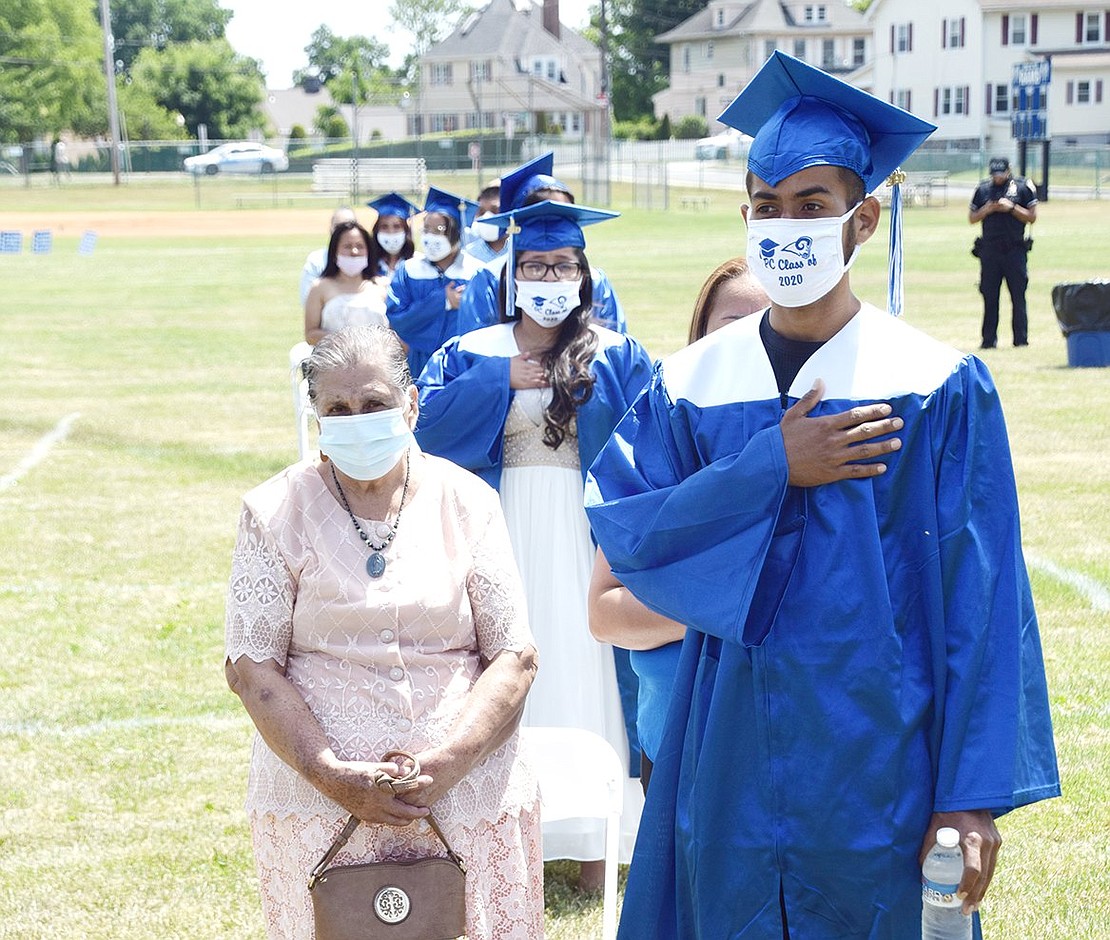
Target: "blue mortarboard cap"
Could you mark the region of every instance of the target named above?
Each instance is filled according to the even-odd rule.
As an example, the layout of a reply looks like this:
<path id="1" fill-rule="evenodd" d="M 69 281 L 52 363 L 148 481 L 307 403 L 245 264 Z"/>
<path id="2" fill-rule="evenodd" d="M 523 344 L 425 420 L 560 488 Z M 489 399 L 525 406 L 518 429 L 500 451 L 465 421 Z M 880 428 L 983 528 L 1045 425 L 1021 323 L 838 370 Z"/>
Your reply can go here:
<path id="1" fill-rule="evenodd" d="M 585 247 L 583 227 L 618 217 L 619 213 L 590 207 L 550 201 L 545 201 L 490 217 L 484 221 L 497 226 L 501 230 L 509 230 L 515 221 L 513 251 L 527 250 L 546 251 L 564 247 Z"/>
<path id="2" fill-rule="evenodd" d="M 519 206 L 524 197 L 521 193 L 522 188 L 534 177 L 541 175 L 550 176 L 553 172 L 554 153 L 549 152 L 526 163 L 507 174 L 501 177 L 500 192 L 500 204 L 503 211 Z M 534 191 L 536 187 L 532 187 L 530 191 Z"/>
<path id="3" fill-rule="evenodd" d="M 420 211 L 418 207 L 396 192 L 391 192 L 367 202 L 368 206 L 374 208 L 380 216 L 395 216 L 406 220 Z"/>
<path id="4" fill-rule="evenodd" d="M 868 193 L 876 189 L 937 127 L 780 51 L 774 53 L 740 94 L 719 117 L 720 121 L 754 137 L 748 156 L 748 170 L 772 185 L 807 167 L 825 165 L 845 167 L 857 173 L 864 180 Z"/>
<path id="5" fill-rule="evenodd" d="M 477 216 L 479 209 L 477 203 L 455 194 L 444 191 L 434 187 L 430 187 L 425 202 L 424 211 L 441 213 L 451 216 L 459 223 L 461 228 L 469 227 Z"/>

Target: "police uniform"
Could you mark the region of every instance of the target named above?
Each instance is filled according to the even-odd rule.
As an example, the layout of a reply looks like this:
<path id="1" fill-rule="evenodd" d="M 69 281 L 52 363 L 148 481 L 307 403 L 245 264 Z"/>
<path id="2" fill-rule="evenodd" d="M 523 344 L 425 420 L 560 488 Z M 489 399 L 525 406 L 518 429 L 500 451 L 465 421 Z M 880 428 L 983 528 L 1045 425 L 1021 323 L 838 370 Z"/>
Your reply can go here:
<path id="1" fill-rule="evenodd" d="M 982 348 L 991 348 L 997 345 L 1000 289 L 1004 278 L 1009 291 L 1013 307 L 1012 324 L 1014 346 L 1027 345 L 1028 321 L 1025 294 L 1028 281 L 1025 224 L 1012 213 L 995 212 L 982 218 L 982 237 L 975 243 L 981 271 L 979 288 L 984 300 L 984 314 L 982 326 Z M 999 186 L 990 179 L 985 180 L 977 187 L 970 204 L 970 210 L 974 212 L 990 202 L 1005 198 L 1019 206 L 1029 209 L 1038 203 L 1035 185 L 1025 178 L 1010 176 Z"/>

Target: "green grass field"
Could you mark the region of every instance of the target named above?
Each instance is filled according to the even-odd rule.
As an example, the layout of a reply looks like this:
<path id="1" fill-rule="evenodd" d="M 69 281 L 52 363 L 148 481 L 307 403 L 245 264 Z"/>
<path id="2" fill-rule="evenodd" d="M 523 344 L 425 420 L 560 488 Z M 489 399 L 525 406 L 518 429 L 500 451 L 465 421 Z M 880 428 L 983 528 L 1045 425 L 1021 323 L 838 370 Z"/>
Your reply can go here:
<path id="1" fill-rule="evenodd" d="M 0 348 L 4 349 L 4 406 L 0 414 L 0 478 L 13 473 L 35 444 L 66 416 L 75 415 L 69 436 L 18 481 L 0 488 L 0 938 L 259 938 L 262 934 L 243 800 L 251 725 L 221 675 L 224 589 L 241 494 L 294 459 L 295 439 L 286 373 L 287 351 L 302 329 L 295 289 L 301 265 L 326 228 L 326 207 L 319 217 L 300 234 L 243 234 L 233 223 L 213 236 L 131 233 L 103 236 L 92 258 L 76 256 L 76 233 L 58 238 L 50 256 L 0 256 Z M 1031 347 L 986 352 L 1006 407 L 1022 500 L 1023 526 L 1041 622 L 1065 795 L 1002 820 L 1005 848 L 985 910 L 989 938 L 1104 940 L 1109 922 L 1110 754 L 1110 369 L 1070 369 L 1048 296 L 1053 283 L 1109 275 L 1110 235 L 1100 203 L 1043 203 L 1030 265 Z M 606 269 L 625 306 L 633 332 L 658 356 L 682 345 L 694 295 L 710 269 L 744 245 L 738 193 L 713 193 L 708 211 L 626 212 L 621 221 L 589 230 L 590 258 Z M 962 350 L 977 346 L 980 305 L 963 200 L 945 208 L 907 211 L 907 320 Z M 193 210 L 191 187 L 147 184 L 123 188 L 5 189 L 0 195 L 0 227 L 38 227 L 57 210 Z M 599 935 L 599 904 L 571 893 L 572 865 L 549 867 L 548 936 L 575 939 Z M 852 274 L 858 294 L 882 305 L 885 288 L 885 238 L 865 249 Z"/>

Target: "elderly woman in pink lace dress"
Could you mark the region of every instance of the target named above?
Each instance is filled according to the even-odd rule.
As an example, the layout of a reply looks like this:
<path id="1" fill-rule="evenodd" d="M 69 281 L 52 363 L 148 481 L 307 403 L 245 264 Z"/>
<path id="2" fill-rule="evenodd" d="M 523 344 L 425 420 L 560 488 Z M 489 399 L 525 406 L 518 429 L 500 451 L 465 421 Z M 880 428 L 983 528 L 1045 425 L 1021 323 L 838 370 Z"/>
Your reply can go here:
<path id="1" fill-rule="evenodd" d="M 518 755 L 517 723 L 537 664 L 523 594 L 496 493 L 476 477 L 443 460 L 421 454 L 412 437 L 418 402 L 396 334 L 382 327 L 356 327 L 329 334 L 316 346 L 306 368 L 310 397 L 320 421 L 320 459 L 295 464 L 245 495 L 233 561 L 226 620 L 226 675 L 257 728 L 250 765 L 247 803 L 268 937 L 295 940 L 314 936 L 307 877 L 351 813 L 363 821 L 334 865 L 446 854 L 425 820 L 431 811 L 454 850 L 465 859 L 468 940 L 543 937 L 543 892 L 539 808 L 535 778 Z M 417 789 L 393 794 L 374 785 L 381 774 L 398 775 L 397 765 L 381 761 L 393 749 L 414 753 L 423 768 Z"/>

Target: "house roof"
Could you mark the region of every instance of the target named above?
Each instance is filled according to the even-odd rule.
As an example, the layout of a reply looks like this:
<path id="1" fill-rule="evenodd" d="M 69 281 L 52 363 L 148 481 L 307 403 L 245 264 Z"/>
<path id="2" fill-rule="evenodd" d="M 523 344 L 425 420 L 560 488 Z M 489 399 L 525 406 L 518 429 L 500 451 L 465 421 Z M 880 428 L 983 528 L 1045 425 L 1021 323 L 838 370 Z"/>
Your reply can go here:
<path id="1" fill-rule="evenodd" d="M 465 16 L 450 35 L 430 48 L 424 55 L 424 59 L 472 59 L 484 56 L 506 55 L 510 57 L 530 54 L 568 52 L 582 58 L 599 57 L 600 53 L 596 47 L 573 29 L 560 22 L 560 38 L 556 38 L 544 29 L 542 22 L 542 7 L 531 0 L 526 0 L 520 9 L 512 0 L 491 0 L 486 6 Z"/>
<path id="2" fill-rule="evenodd" d="M 865 14 L 836 0 L 826 0 L 826 21 L 810 24 L 796 22 L 787 5 L 777 0 L 754 0 L 743 8 L 721 27 L 714 27 L 715 11 L 712 5 L 702 9 L 672 29 L 654 37 L 656 42 L 666 44 L 684 41 L 721 39 L 740 33 L 780 32 L 786 29 L 818 34 L 857 28 L 864 30 Z"/>

